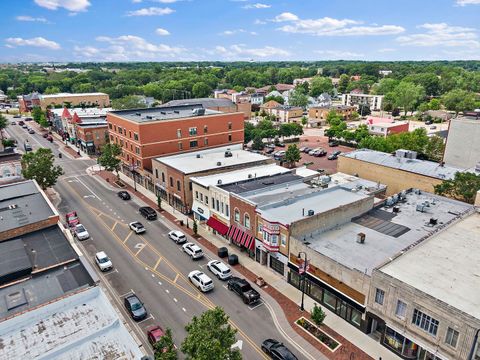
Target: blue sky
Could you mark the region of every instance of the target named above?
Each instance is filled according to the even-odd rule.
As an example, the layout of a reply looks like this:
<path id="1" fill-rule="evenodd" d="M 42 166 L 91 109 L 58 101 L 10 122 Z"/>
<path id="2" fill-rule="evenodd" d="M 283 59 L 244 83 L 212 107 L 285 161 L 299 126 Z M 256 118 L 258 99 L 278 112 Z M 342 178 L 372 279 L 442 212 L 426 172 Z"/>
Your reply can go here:
<path id="1" fill-rule="evenodd" d="M 272 60 L 395 60 L 480 59 L 480 39 L 479 34 L 480 0 L 230 0 L 1 0 L 0 7 L 2 17 L 0 62 L 46 61 L 100 61 L 251 60 L 261 61 Z"/>

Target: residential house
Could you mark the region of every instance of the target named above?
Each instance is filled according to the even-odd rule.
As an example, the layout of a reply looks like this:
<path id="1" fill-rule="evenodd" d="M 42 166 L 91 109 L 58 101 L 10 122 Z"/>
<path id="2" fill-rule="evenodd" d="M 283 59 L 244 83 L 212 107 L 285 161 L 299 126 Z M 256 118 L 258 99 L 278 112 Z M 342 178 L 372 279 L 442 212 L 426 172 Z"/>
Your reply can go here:
<path id="1" fill-rule="evenodd" d="M 361 105 L 367 105 L 371 111 L 377 111 L 382 110 L 383 95 L 373 95 L 360 93 L 352 91 L 351 93 L 345 94 L 342 95 L 342 105 L 354 106 L 358 108 Z"/>

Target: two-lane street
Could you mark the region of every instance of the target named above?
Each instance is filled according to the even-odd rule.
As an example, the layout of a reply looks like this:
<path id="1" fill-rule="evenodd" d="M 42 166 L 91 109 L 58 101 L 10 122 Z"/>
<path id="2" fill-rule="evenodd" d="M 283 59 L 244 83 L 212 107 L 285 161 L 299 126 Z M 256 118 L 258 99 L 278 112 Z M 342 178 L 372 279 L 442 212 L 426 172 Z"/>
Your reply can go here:
<path id="1" fill-rule="evenodd" d="M 132 328 L 136 329 L 146 346 L 146 328 L 155 324 L 173 329 L 175 343 L 179 346 L 186 335 L 185 326 L 194 315 L 199 315 L 206 310 L 218 305 L 230 316 L 231 323 L 238 331 L 237 339 L 241 340 L 242 354 L 245 359 L 267 358 L 260 348 L 262 341 L 268 338 L 274 338 L 284 342 L 301 359 L 314 359 L 311 355 L 300 353 L 295 345 L 290 343 L 276 327 L 268 307 L 262 301 L 251 306 L 245 305 L 240 298 L 226 288 L 226 282 L 216 279 L 207 268 L 207 262 L 212 259 L 218 259 L 216 255 L 203 248 L 205 256 L 198 260 L 193 260 L 182 251 L 182 247 L 168 238 L 168 231 L 180 228 L 160 214 L 157 221 L 148 221 L 139 214 L 138 208 L 146 204 L 133 195 L 131 200 L 125 201 L 116 196 L 118 190 L 86 173 L 88 167 L 95 165 L 95 161 L 88 159 L 71 159 L 61 149 L 58 142 L 50 143 L 39 134 L 30 135 L 18 125 L 10 125 L 7 131 L 18 141 L 20 147 L 27 138 L 35 151 L 39 146 L 51 148 L 56 156 L 56 163 L 62 166 L 65 172 L 54 187 L 61 199 L 58 208 L 62 215 L 73 210 L 77 211 L 81 222 L 88 230 L 90 238 L 78 243 L 92 263 L 96 252 L 105 251 L 112 260 L 114 269 L 100 274 L 102 282 L 110 291 L 121 311 L 127 316 L 123 306 L 123 298 L 133 292 L 144 302 L 148 312 L 148 318 L 137 323 L 130 321 Z M 201 270 L 211 277 L 214 283 L 214 290 L 206 294 L 202 293 L 189 282 L 188 275 L 193 270 Z M 128 228 L 128 222 L 141 221 L 147 231 L 139 236 Z M 188 237 L 188 241 L 196 243 L 195 239 Z M 59 152 L 63 152 L 62 159 L 58 158 Z"/>

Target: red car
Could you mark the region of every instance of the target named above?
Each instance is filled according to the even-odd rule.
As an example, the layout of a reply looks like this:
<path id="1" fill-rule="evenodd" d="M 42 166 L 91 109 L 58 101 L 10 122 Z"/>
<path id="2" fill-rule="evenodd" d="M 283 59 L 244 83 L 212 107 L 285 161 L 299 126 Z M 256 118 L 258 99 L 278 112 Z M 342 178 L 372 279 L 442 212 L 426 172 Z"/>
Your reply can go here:
<path id="1" fill-rule="evenodd" d="M 53 142 L 53 138 L 50 134 L 49 136 L 48 134 L 47 139 L 49 142 Z"/>
<path id="2" fill-rule="evenodd" d="M 147 334 L 148 340 L 153 347 L 165 334 L 164 330 L 159 326 L 158 325 L 154 325 L 154 326 L 149 327 L 145 330 L 147 330 Z M 174 348 L 176 349 L 176 347 L 174 344 Z M 165 352 L 168 349 L 164 349 Z"/>
<path id="3" fill-rule="evenodd" d="M 71 212 L 66 214 L 66 221 L 69 228 L 75 227 L 76 225 L 80 223 L 80 221 L 76 212 L 77 211 L 73 211 Z"/>

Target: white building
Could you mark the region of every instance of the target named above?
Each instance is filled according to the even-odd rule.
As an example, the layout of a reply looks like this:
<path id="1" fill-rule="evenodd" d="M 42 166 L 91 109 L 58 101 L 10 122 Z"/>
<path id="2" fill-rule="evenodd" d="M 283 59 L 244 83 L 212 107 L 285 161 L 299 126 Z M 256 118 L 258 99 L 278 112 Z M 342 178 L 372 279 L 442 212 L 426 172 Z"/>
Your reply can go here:
<path id="1" fill-rule="evenodd" d="M 450 121 L 443 161 L 448 165 L 463 168 L 472 168 L 477 166 L 480 162 L 480 120 L 478 117 L 470 116 L 465 116 L 450 120 Z"/>
<path id="2" fill-rule="evenodd" d="M 377 111 L 382 109 L 383 95 L 375 95 L 355 93 L 351 93 L 347 94 L 342 94 L 342 105 L 354 106 L 358 107 L 363 104 L 368 106 L 371 111 Z"/>

